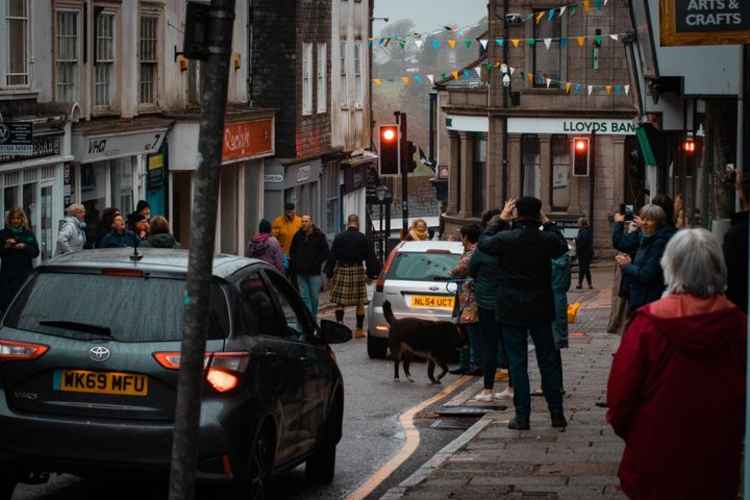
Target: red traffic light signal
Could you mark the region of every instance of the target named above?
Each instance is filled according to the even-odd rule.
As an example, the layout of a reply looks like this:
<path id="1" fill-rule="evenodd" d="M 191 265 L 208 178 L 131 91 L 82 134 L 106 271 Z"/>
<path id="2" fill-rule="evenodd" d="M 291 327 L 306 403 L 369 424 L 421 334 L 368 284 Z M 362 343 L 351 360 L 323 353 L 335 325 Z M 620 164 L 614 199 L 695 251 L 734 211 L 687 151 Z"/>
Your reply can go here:
<path id="1" fill-rule="evenodd" d="M 590 138 L 584 137 L 574 138 L 573 145 L 573 176 L 577 176 L 586 177 L 590 175 L 589 169 L 590 165 L 589 155 L 590 147 Z"/>
<path id="2" fill-rule="evenodd" d="M 399 146 L 399 132 L 398 125 L 389 124 L 389 125 L 379 125 L 379 153 L 380 158 L 379 165 L 380 175 L 398 175 L 400 172 L 398 160 L 399 160 L 398 150 Z"/>
<path id="3" fill-rule="evenodd" d="M 688 155 L 692 155 L 696 150 L 696 144 L 693 138 L 691 137 L 686 139 L 683 143 L 683 148 L 684 152 Z"/>

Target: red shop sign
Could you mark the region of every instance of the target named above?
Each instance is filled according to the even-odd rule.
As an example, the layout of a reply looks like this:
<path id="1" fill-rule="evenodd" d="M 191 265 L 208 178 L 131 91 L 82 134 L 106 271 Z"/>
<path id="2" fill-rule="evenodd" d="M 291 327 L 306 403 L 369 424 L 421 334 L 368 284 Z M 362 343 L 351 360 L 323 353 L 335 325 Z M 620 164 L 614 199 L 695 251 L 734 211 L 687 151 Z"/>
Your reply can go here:
<path id="1" fill-rule="evenodd" d="M 256 157 L 273 153 L 272 134 L 272 119 L 268 118 L 249 122 L 229 123 L 225 125 L 222 158 L 224 162 Z"/>

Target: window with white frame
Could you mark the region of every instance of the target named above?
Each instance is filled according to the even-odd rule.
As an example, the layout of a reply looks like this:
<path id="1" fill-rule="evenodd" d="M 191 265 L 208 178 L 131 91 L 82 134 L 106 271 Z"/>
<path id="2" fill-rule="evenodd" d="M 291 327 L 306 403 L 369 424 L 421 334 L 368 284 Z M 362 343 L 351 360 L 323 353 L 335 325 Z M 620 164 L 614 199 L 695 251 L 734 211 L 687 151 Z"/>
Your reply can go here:
<path id="1" fill-rule="evenodd" d="M 317 113 L 327 113 L 327 44 L 323 43 L 319 43 L 317 47 Z"/>
<path id="2" fill-rule="evenodd" d="M 303 114 L 306 115 L 312 114 L 313 110 L 313 43 L 303 43 L 303 55 L 302 59 L 303 81 Z"/>
<path id="3" fill-rule="evenodd" d="M 354 64 L 355 86 L 355 102 L 361 106 L 363 104 L 364 94 L 364 89 L 362 79 L 362 42 L 357 40 L 354 44 Z"/>
<path id="4" fill-rule="evenodd" d="M 29 73 L 28 69 L 29 55 L 29 14 L 30 0 L 7 0 L 6 22 L 7 30 L 8 54 L 5 85 L 10 86 L 25 86 L 29 84 Z"/>
<path id="5" fill-rule="evenodd" d="M 80 52 L 79 43 L 79 11 L 71 10 L 58 10 L 55 14 L 55 37 L 56 41 L 55 50 L 56 61 L 55 66 L 56 70 L 55 81 L 55 99 L 60 102 L 76 102 L 79 98 L 79 56 Z"/>
<path id="6" fill-rule="evenodd" d="M 142 105 L 157 105 L 158 60 L 158 39 L 157 32 L 159 19 L 157 15 L 150 13 L 142 13 L 140 17 L 139 30 L 139 103 Z"/>
<path id="7" fill-rule="evenodd" d="M 348 102 L 348 98 L 347 69 L 346 64 L 347 42 L 346 40 L 341 40 L 339 45 L 340 67 L 340 97 L 343 103 Z"/>
<path id="8" fill-rule="evenodd" d="M 96 16 L 95 23 L 95 90 L 94 94 L 95 98 L 95 106 L 100 107 L 110 107 L 114 96 L 114 90 L 115 82 L 114 73 L 115 51 L 115 16 L 112 12 L 99 11 Z"/>

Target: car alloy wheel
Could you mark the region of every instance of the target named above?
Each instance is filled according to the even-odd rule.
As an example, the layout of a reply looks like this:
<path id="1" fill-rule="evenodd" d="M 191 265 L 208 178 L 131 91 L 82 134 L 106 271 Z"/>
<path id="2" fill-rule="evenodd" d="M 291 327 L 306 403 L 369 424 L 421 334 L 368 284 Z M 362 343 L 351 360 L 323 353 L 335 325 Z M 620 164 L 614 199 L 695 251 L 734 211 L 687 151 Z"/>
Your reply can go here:
<path id="1" fill-rule="evenodd" d="M 266 500 L 266 488 L 272 465 L 271 463 L 273 454 L 273 435 L 267 428 L 263 428 L 258 436 L 251 452 L 250 461 L 250 477 L 249 475 L 250 497 L 251 500 Z"/>

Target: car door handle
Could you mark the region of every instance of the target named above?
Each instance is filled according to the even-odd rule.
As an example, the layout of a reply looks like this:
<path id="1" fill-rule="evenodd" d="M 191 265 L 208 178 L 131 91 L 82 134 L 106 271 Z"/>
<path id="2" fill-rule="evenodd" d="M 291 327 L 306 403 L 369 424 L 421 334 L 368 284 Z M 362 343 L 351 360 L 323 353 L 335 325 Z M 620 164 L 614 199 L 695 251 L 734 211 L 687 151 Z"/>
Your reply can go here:
<path id="1" fill-rule="evenodd" d="M 265 351 L 263 354 L 265 358 L 272 359 L 277 359 L 279 354 L 273 351 Z"/>
<path id="2" fill-rule="evenodd" d="M 298 359 L 303 362 L 308 360 L 308 357 L 306 356 L 300 356 Z"/>

